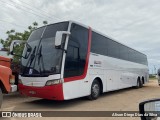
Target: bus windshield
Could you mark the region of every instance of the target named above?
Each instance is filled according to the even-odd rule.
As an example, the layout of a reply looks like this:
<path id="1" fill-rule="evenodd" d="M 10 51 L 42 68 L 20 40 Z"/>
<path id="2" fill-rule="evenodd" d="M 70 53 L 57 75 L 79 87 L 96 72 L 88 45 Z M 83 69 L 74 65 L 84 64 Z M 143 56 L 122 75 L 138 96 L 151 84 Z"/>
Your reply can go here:
<path id="1" fill-rule="evenodd" d="M 59 49 L 56 49 L 54 43 L 56 31 L 67 31 L 68 27 L 68 22 L 61 22 L 63 23 L 58 23 L 42 27 L 33 31 L 29 38 L 27 42 L 31 47 L 31 49 L 30 53 L 27 53 L 27 47 L 24 48 L 23 55 L 24 57 L 26 54 L 30 54 L 29 55 L 27 58 L 27 59 L 22 58 L 21 61 L 21 69 L 20 74 L 23 76 L 39 76 L 43 77 L 53 74 L 59 74 L 61 70 L 61 66 L 62 56 L 63 51 Z M 62 42 L 62 46 L 63 48 L 65 38 L 63 38 Z"/>

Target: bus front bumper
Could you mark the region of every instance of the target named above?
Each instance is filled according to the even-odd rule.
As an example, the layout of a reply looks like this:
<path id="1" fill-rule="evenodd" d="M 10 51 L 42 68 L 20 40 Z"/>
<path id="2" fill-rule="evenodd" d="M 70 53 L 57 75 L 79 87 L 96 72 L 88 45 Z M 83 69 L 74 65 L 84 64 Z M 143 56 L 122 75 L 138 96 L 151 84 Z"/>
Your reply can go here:
<path id="1" fill-rule="evenodd" d="M 64 100 L 63 93 L 63 88 L 62 84 L 59 84 L 50 86 L 38 87 L 30 86 L 26 86 L 22 84 L 18 84 L 18 88 L 20 93 L 23 95 L 32 97 L 36 97 L 41 98 L 53 100 Z"/>

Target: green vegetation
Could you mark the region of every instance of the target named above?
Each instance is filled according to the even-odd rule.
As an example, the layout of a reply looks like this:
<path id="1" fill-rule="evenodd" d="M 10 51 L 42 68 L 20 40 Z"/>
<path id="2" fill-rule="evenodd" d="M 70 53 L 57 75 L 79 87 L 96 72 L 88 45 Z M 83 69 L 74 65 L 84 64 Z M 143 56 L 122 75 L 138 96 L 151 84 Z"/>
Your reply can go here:
<path id="1" fill-rule="evenodd" d="M 13 29 L 9 30 L 6 32 L 7 36 L 7 38 L 5 39 L 0 39 L 0 43 L 3 45 L 3 49 L 7 50 L 9 55 L 9 49 L 10 45 L 13 40 L 22 40 L 26 41 L 33 30 L 34 30 L 38 27 L 38 23 L 37 22 L 33 22 L 33 24 L 29 26 L 28 25 L 28 29 L 23 31 L 24 32 L 17 32 Z M 22 46 L 16 46 L 14 50 L 15 51 L 17 55 L 22 55 L 23 50 L 24 46 L 25 45 L 20 45 Z M 19 62 L 20 57 L 14 55 L 13 58 L 13 62 L 18 64 Z M 47 21 L 43 21 L 44 26 L 45 25 L 49 23 Z"/>
<path id="2" fill-rule="evenodd" d="M 156 78 L 157 80 L 156 75 L 150 74 L 149 77 L 150 80 L 156 80 Z"/>

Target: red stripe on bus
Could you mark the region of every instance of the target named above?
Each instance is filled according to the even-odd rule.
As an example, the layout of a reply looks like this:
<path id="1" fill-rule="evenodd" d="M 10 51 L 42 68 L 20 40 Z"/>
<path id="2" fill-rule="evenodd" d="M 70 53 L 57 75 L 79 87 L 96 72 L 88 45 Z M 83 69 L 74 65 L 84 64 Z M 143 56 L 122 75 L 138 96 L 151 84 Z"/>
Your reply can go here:
<path id="1" fill-rule="evenodd" d="M 64 82 L 70 82 L 71 81 L 84 79 L 86 77 L 88 69 L 89 58 L 91 45 L 91 41 L 92 31 L 90 27 L 89 29 L 88 42 L 88 47 L 86 61 L 84 71 L 84 73 L 82 75 L 78 76 L 71 77 L 65 78 L 64 77 Z"/>

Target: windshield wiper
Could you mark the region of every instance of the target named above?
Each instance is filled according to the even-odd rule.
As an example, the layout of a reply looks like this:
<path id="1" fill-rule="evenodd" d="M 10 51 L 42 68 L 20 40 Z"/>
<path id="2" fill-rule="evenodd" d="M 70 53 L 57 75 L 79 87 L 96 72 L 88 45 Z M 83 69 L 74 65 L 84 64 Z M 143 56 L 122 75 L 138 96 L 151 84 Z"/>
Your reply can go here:
<path id="1" fill-rule="evenodd" d="M 32 50 L 32 48 L 26 41 L 26 45 L 27 51 L 26 49 L 25 57 L 23 58 L 27 59 L 29 56 Z M 28 51 L 29 53 L 27 56 Z"/>
<path id="2" fill-rule="evenodd" d="M 25 72 L 27 67 L 27 65 L 29 69 L 35 57 L 36 47 L 37 46 L 35 46 L 33 51 L 29 59 L 23 72 L 24 75 Z M 28 65 L 29 63 L 29 67 Z"/>
<path id="3" fill-rule="evenodd" d="M 29 68 L 30 67 L 35 57 L 36 45 L 35 47 L 32 54 L 31 53 L 30 62 Z"/>
<path id="4" fill-rule="evenodd" d="M 40 72 L 40 74 L 43 73 L 45 74 L 44 62 L 43 59 L 42 50 L 42 46 L 41 44 L 39 51 L 37 55 L 38 55 L 38 64 Z M 42 67 L 43 70 L 41 71 L 40 61 L 41 61 Z M 42 73 L 42 71 L 43 71 L 43 72 Z"/>

